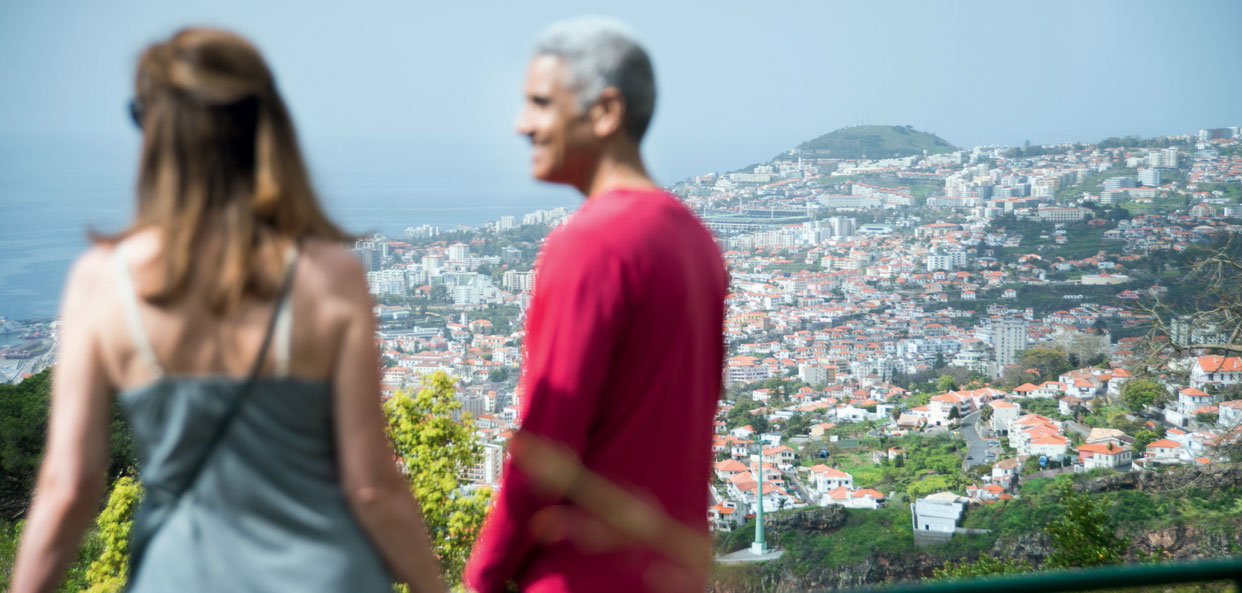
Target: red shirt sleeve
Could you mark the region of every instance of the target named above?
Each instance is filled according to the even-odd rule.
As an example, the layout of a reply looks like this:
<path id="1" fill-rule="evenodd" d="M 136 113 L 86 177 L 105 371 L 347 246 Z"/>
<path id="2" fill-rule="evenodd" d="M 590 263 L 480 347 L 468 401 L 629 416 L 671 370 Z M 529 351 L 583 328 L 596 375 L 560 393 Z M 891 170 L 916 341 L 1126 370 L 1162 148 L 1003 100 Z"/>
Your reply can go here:
<path id="1" fill-rule="evenodd" d="M 545 246 L 527 322 L 523 379 L 524 399 L 521 430 L 567 446 L 582 455 L 608 370 L 620 328 L 624 324 L 625 276 L 621 260 L 608 250 L 602 238 L 579 231 L 554 233 Z M 528 520 L 542 507 L 559 502 L 538 494 L 511 459 L 506 461 L 502 485 L 464 572 L 464 582 L 481 593 L 498 593 L 504 590 L 506 581 L 518 579 L 533 547 Z"/>

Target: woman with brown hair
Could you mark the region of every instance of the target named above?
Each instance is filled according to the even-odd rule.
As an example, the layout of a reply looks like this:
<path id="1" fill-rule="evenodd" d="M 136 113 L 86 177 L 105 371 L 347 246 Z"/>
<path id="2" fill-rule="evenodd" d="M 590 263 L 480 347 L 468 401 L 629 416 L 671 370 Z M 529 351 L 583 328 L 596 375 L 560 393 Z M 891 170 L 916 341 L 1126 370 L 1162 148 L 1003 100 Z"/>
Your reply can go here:
<path id="1" fill-rule="evenodd" d="M 443 590 L 419 508 L 394 465 L 383 427 L 372 306 L 361 264 L 340 245 L 348 237 L 324 215 L 312 190 L 288 113 L 260 52 L 239 36 L 218 30 L 188 29 L 148 48 L 139 60 L 132 114 L 143 133 L 136 219 L 126 232 L 101 239 L 72 267 L 62 305 L 62 325 L 47 448 L 15 569 L 14 592 L 54 590 L 96 510 L 104 486 L 110 411 L 114 393 L 125 409 L 139 445 L 142 480 L 146 494 L 133 528 L 130 591 L 389 591 L 394 576 L 420 592 Z"/>

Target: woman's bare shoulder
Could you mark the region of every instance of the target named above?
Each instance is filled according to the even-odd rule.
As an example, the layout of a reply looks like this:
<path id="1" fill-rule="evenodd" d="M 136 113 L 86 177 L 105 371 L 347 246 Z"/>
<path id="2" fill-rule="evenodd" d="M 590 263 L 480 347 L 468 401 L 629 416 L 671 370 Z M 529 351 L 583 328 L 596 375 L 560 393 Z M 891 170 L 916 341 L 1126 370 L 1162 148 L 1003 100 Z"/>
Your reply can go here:
<path id="1" fill-rule="evenodd" d="M 298 268 L 299 282 L 305 282 L 323 296 L 331 296 L 350 300 L 368 296 L 365 271 L 360 260 L 340 243 L 316 239 L 306 240 L 302 247 L 302 262 Z"/>
<path id="2" fill-rule="evenodd" d="M 115 245 L 102 243 L 91 246 L 74 261 L 68 273 L 60 304 L 60 318 L 92 335 L 115 320 L 114 310 L 115 296 L 117 292 L 117 269 L 112 261 Z"/>

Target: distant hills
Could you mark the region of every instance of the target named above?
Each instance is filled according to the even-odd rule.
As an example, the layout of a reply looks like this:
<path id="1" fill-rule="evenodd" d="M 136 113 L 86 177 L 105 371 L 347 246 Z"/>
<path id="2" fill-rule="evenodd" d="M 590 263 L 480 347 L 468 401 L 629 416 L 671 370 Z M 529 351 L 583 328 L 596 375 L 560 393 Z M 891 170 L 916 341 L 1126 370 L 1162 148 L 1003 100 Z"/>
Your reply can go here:
<path id="1" fill-rule="evenodd" d="M 829 158 L 857 159 L 862 158 L 875 159 L 901 157 L 915 155 L 943 153 L 954 151 L 958 149 L 933 133 L 918 131 L 909 126 L 866 125 L 839 129 L 800 144 L 797 148 L 811 155 Z"/>

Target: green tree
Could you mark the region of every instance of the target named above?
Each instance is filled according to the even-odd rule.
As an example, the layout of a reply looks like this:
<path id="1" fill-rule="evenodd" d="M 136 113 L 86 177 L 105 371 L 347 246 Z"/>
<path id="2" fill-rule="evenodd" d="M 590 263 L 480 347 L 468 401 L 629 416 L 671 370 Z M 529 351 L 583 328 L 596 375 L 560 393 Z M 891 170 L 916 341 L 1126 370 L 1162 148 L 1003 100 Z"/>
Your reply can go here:
<path id="1" fill-rule="evenodd" d="M 20 517 L 28 503 L 46 437 L 49 406 L 50 371 L 46 370 L 16 385 L 0 385 L 0 513 L 11 518 Z"/>
<path id="2" fill-rule="evenodd" d="M 953 376 L 947 375 L 942 375 L 937 379 L 936 386 L 937 391 L 942 392 L 946 392 L 951 391 L 957 387 L 957 383 Z"/>
<path id="3" fill-rule="evenodd" d="M 1090 494 L 1078 491 L 1070 481 L 1063 481 L 1060 486 L 1058 493 L 1063 512 L 1062 516 L 1046 525 L 1045 531 L 1051 537 L 1054 550 L 1045 563 L 1051 568 L 1089 567 L 1122 563 L 1130 540 L 1117 536 L 1108 512 L 1110 503 L 1103 497 L 1093 498 Z"/>
<path id="4" fill-rule="evenodd" d="M 786 438 L 790 438 L 797 435 L 808 433 L 811 425 L 811 418 L 807 415 L 801 412 L 795 412 L 791 418 L 787 423 L 783 432 Z"/>
<path id="5" fill-rule="evenodd" d="M 752 415 L 750 412 L 762 406 L 762 404 L 750 397 L 744 397 L 734 401 L 734 407 L 726 414 L 726 427 L 731 429 L 747 425 L 759 432 L 767 431 L 768 423 L 765 417 L 759 414 Z"/>
<path id="6" fill-rule="evenodd" d="M 445 580 L 452 585 L 456 585 L 481 526 L 492 494 L 488 489 L 467 490 L 464 479 L 465 473 L 482 459 L 482 446 L 474 435 L 474 422 L 469 414 L 463 414 L 460 423 L 452 418 L 462 407 L 456 396 L 453 379 L 443 372 L 435 372 L 426 387 L 416 394 L 399 392 L 384 403 L 388 435 L 398 455 L 405 462 L 405 475 L 422 510 Z"/>
<path id="7" fill-rule="evenodd" d="M 24 522 L 20 521 L 11 523 L 0 520 L 0 590 L 9 590 L 16 553 L 18 543 Z"/>
<path id="8" fill-rule="evenodd" d="M 97 518 L 95 535 L 101 548 L 100 553 L 86 570 L 87 593 L 117 593 L 125 588 L 129 566 L 129 545 L 133 519 L 143 495 L 142 486 L 132 476 L 122 476 L 113 483 L 106 507 Z"/>
<path id="9" fill-rule="evenodd" d="M 933 579 L 965 579 L 1008 574 L 1017 574 L 1031 572 L 1031 567 L 1027 562 L 1001 559 L 983 553 L 976 561 L 970 562 L 949 563 L 940 568 L 933 569 Z"/>
<path id="10" fill-rule="evenodd" d="M 52 372 L 49 368 L 15 385 L 0 385 L 0 518 L 15 518 L 23 515 L 28 504 L 46 439 Z M 119 405 L 114 403 L 111 424 L 109 476 L 117 476 L 137 464 L 132 436 Z"/>
<path id="11" fill-rule="evenodd" d="M 916 499 L 934 493 L 950 490 L 952 485 L 952 481 L 948 475 L 934 474 L 936 475 L 928 475 L 916 481 L 911 482 L 905 491 L 911 500 Z"/>
<path id="12" fill-rule="evenodd" d="M 1215 424 L 1218 420 L 1218 414 L 1214 412 L 1203 412 L 1195 415 L 1196 421 L 1202 424 Z"/>
<path id="13" fill-rule="evenodd" d="M 1132 411 L 1139 412 L 1147 406 L 1151 406 L 1163 403 L 1166 396 L 1166 391 L 1158 382 L 1148 379 L 1135 378 L 1128 381 L 1122 386 L 1121 393 L 1122 400 Z"/>
<path id="14" fill-rule="evenodd" d="M 921 391 L 915 393 L 908 399 L 907 404 L 908 407 L 912 408 L 928 404 L 933 394 L 930 392 L 925 392 Z"/>
<path id="15" fill-rule="evenodd" d="M 1134 451 L 1139 453 L 1144 452 L 1147 445 L 1161 438 L 1156 433 L 1149 430 L 1140 430 L 1134 437 L 1133 447 Z"/>
<path id="16" fill-rule="evenodd" d="M 994 412 L 994 408 L 990 405 L 986 405 L 982 407 L 980 413 L 980 417 L 981 421 L 985 422 L 989 421 L 993 416 Z"/>
<path id="17" fill-rule="evenodd" d="M 450 303 L 452 300 L 447 287 L 443 284 L 436 284 L 431 287 L 429 299 L 432 303 Z"/>
<path id="18" fill-rule="evenodd" d="M 1041 378 L 1046 379 L 1054 378 L 1070 369 L 1069 361 L 1067 355 L 1059 349 L 1039 346 L 1020 352 L 1020 362 L 1023 368 L 1033 368 L 1037 369 Z"/>

